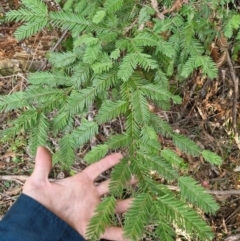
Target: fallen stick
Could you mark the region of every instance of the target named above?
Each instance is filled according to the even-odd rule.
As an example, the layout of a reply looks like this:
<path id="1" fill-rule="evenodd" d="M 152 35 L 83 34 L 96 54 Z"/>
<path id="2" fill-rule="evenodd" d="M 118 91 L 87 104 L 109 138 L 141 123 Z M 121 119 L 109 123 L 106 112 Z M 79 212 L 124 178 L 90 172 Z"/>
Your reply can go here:
<path id="1" fill-rule="evenodd" d="M 30 176 L 20 175 L 22 176 L 14 175 L 0 175 L 0 181 L 17 181 L 15 180 L 20 181 L 26 181 L 29 177 Z"/>
<path id="2" fill-rule="evenodd" d="M 239 234 L 235 234 L 228 237 L 223 240 L 225 241 L 236 241 L 240 240 L 240 234 L 238 233 Z"/>
<path id="3" fill-rule="evenodd" d="M 233 190 L 226 190 L 222 191 L 218 190 L 211 190 L 207 191 L 211 194 L 216 195 L 240 195 L 240 190 L 236 190 L 232 189 Z"/>
<path id="4" fill-rule="evenodd" d="M 20 175 L 22 176 L 14 175 L 0 175 L 0 181 L 26 181 L 29 177 L 30 176 Z M 207 190 L 206 188 L 206 192 L 207 192 L 214 195 L 240 195 L 240 190 L 233 190 L 235 189 L 229 190 Z M 176 186 L 172 186 L 168 185 L 166 187 L 171 190 L 178 191 L 179 193 L 180 189 L 180 188 Z M 60 179 L 50 179 L 50 181 L 57 181 Z"/>
<path id="5" fill-rule="evenodd" d="M 233 190 L 235 189 L 229 190 L 210 190 L 206 189 L 206 193 L 207 192 L 214 195 L 240 195 L 240 190 Z M 171 190 L 178 191 L 179 193 L 180 189 L 180 188 L 176 186 L 173 186 L 167 185 L 167 188 Z"/>

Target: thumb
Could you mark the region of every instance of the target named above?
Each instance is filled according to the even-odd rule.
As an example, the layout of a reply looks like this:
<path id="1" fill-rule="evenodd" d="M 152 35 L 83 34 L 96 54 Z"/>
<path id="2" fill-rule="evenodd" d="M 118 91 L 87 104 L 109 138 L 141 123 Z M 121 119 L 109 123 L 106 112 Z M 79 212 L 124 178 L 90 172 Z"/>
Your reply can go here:
<path id="1" fill-rule="evenodd" d="M 48 149 L 44 147 L 38 147 L 36 155 L 34 171 L 33 170 L 32 178 L 36 179 L 40 181 L 44 181 L 48 180 L 48 177 L 50 172 L 52 168 L 52 158 L 50 153 Z"/>

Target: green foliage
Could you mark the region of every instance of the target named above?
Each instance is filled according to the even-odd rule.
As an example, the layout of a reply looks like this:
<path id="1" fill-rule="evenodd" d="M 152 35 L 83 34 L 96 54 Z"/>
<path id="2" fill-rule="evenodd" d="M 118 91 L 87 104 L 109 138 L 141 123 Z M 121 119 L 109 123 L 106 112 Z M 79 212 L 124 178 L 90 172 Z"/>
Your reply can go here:
<path id="1" fill-rule="evenodd" d="M 144 230 L 144 226 L 148 221 L 150 217 L 150 212 L 152 204 L 152 199 L 151 195 L 147 193 L 137 195 L 134 199 L 134 200 L 125 217 L 126 227 L 125 232 L 124 234 L 125 238 L 132 240 L 138 240 L 138 238 L 142 236 Z"/>
<path id="2" fill-rule="evenodd" d="M 206 190 L 193 179 L 190 177 L 182 177 L 178 179 L 182 197 L 184 198 L 193 204 L 197 205 L 200 208 L 205 212 L 208 213 L 215 213 L 218 209 L 219 207 L 211 196 L 207 194 Z"/>
<path id="3" fill-rule="evenodd" d="M 111 181 L 109 187 L 110 189 L 110 193 L 117 196 L 117 195 L 121 194 L 126 185 L 129 181 L 131 178 L 131 173 L 128 161 L 130 161 L 126 158 L 125 158 L 121 160 L 121 161 L 113 170 L 111 174 Z"/>
<path id="4" fill-rule="evenodd" d="M 183 136 L 178 134 L 174 134 L 173 137 L 173 141 L 176 146 L 177 147 L 182 151 L 186 153 L 188 153 L 193 156 L 199 156 L 201 152 L 201 149 L 191 140 Z"/>
<path id="5" fill-rule="evenodd" d="M 222 161 L 221 157 L 214 153 L 206 150 L 203 150 L 202 153 L 201 153 L 205 160 L 211 163 L 216 165 L 220 165 L 222 162 Z"/>
<path id="6" fill-rule="evenodd" d="M 161 157 L 162 157 L 174 166 L 179 167 L 184 163 L 184 160 L 178 156 L 175 152 L 169 149 L 163 149 L 161 152 Z"/>
<path id="7" fill-rule="evenodd" d="M 98 239 L 105 228 L 112 224 L 113 220 L 112 214 L 116 203 L 115 197 L 123 197 L 126 185 L 134 174 L 138 180 L 137 193 L 133 191 L 128 195 L 136 197 L 125 217 L 124 231 L 127 238 L 134 240 L 140 240 L 147 224 L 156 227 L 153 233 L 157 240 L 175 240 L 175 228 L 184 229 L 193 240 L 211 240 L 213 236 L 211 229 L 194 208 L 213 214 L 219 208 L 214 200 L 196 181 L 189 177 L 180 177 L 185 161 L 174 151 L 160 143 L 160 139 L 168 138 L 180 152 L 197 157 L 201 156 L 208 162 L 214 165 L 221 165 L 222 159 L 218 155 L 206 150 L 202 150 L 194 141 L 180 134 L 175 133 L 169 123 L 151 111 L 150 104 L 164 110 L 169 110 L 173 104 L 181 104 L 181 97 L 173 89 L 171 80 L 182 81 L 187 78 L 197 69 L 206 77 L 214 79 L 217 75 L 217 67 L 209 55 L 209 46 L 213 40 L 223 34 L 228 38 L 233 38 L 235 34 L 239 40 L 239 15 L 233 10 L 228 12 L 224 10 L 225 1 L 191 1 L 178 11 L 165 14 L 164 19 L 156 18 L 156 13 L 149 1 L 116 0 L 95 1 L 91 0 L 71 0 L 61 1 L 63 9 L 56 11 L 49 10 L 45 2 L 40 0 L 23 0 L 21 8 L 7 13 L 7 20 L 12 21 L 20 21 L 24 23 L 15 32 L 16 39 L 21 40 L 35 34 L 45 28 L 53 28 L 67 30 L 71 43 L 65 52 L 48 53 L 48 60 L 52 67 L 49 71 L 28 74 L 28 84 L 27 90 L 0 97 L 0 112 L 9 112 L 13 110 L 21 110 L 20 114 L 1 135 L 6 140 L 22 133 L 28 135 L 31 152 L 34 153 L 38 145 L 51 145 L 50 139 L 56 138 L 59 146 L 54 155 L 54 162 L 68 168 L 75 161 L 77 149 L 87 143 L 98 134 L 99 127 L 119 117 L 123 120 L 122 133 L 112 134 L 105 142 L 94 147 L 86 154 L 85 159 L 89 164 L 105 156 L 108 152 L 123 150 L 126 156 L 111 172 L 110 192 L 112 196 L 105 198 L 97 208 L 86 233 L 92 239 Z M 166 183 L 178 181 L 181 192 L 177 195 L 162 185 L 154 181 L 154 176 L 164 179 Z M 175 1 L 159 1 L 159 9 L 170 8 Z M 93 109 L 96 114 L 92 121 L 87 120 L 89 109 Z M 224 27 L 217 16 L 222 16 L 226 21 Z"/>
<path id="8" fill-rule="evenodd" d="M 171 195 L 164 195 L 166 196 L 162 196 L 157 199 L 157 206 L 163 211 L 161 211 L 164 215 L 169 217 L 169 219 L 176 223 L 179 228 L 186 230 L 188 234 L 191 234 L 196 235 L 194 239 L 194 235 L 192 240 L 196 240 L 196 238 L 199 238 L 203 240 L 211 240 L 213 237 L 213 235 L 210 227 L 206 225 L 205 221 L 202 220 L 199 215 L 190 208 L 185 205 L 183 201 L 177 200 Z"/>
<path id="9" fill-rule="evenodd" d="M 104 157 L 108 151 L 108 146 L 106 145 L 99 145 L 95 147 L 89 152 L 85 155 L 85 161 L 89 162 L 87 163 L 92 163 L 97 161 Z"/>
<path id="10" fill-rule="evenodd" d="M 124 101 L 120 101 L 114 102 L 107 100 L 106 100 L 102 105 L 100 109 L 99 110 L 98 114 L 96 117 L 96 121 L 97 119 L 98 124 L 102 124 L 115 118 L 121 114 L 121 113 L 125 113 L 128 105 L 128 102 Z"/>
<path id="11" fill-rule="evenodd" d="M 96 24 L 100 23 L 104 18 L 106 16 L 106 12 L 102 10 L 98 10 L 100 11 L 97 11 L 95 16 L 93 17 L 92 22 Z"/>
<path id="12" fill-rule="evenodd" d="M 240 16 L 239 14 L 235 14 L 233 15 L 232 15 L 225 25 L 224 29 L 224 33 L 227 38 L 231 38 L 233 35 L 234 30 L 237 30 L 239 34 L 240 22 Z"/>
<path id="13" fill-rule="evenodd" d="M 111 222 L 113 217 L 116 204 L 116 201 L 114 197 L 107 197 L 100 203 L 95 211 L 96 214 L 93 217 L 89 226 L 88 227 L 86 234 L 87 237 L 94 240 L 98 239 L 100 235 L 104 233 L 104 231 L 107 227 L 111 226 Z M 99 222 L 99 220 L 100 219 L 103 221 Z M 94 230 L 94 232 L 91 231 Z"/>

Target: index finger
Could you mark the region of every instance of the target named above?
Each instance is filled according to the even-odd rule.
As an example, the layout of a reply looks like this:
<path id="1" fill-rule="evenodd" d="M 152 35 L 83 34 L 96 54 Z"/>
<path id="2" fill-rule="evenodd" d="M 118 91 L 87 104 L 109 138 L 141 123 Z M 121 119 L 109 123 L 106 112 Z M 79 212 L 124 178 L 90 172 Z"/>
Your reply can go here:
<path id="1" fill-rule="evenodd" d="M 113 154 L 112 154 L 91 165 L 84 170 L 83 172 L 84 172 L 93 180 L 99 176 L 100 174 L 114 166 L 119 163 L 122 156 L 120 153 L 115 153 Z"/>

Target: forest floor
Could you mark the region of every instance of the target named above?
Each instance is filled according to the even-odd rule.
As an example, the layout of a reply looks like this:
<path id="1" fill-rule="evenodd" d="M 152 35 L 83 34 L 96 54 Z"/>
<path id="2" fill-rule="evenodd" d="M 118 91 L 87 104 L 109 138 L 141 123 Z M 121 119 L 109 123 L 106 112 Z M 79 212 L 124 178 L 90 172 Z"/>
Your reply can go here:
<path id="1" fill-rule="evenodd" d="M 234 98 L 234 87 L 230 72 L 229 62 L 225 62 L 219 70 L 219 75 L 217 79 L 212 80 L 204 78 L 197 71 L 183 83 L 178 86 L 183 98 L 183 104 L 174 107 L 169 111 L 153 110 L 170 123 L 174 130 L 189 137 L 202 147 L 213 151 L 220 155 L 224 160 L 223 164 L 219 167 L 206 163 L 199 158 L 193 158 L 186 155 L 182 156 L 188 165 L 188 174 L 192 175 L 200 183 L 213 194 L 221 207 L 215 215 L 205 217 L 215 233 L 215 241 L 223 240 L 227 241 L 240 240 L 240 173 L 234 169 L 240 165 L 240 145 L 236 143 L 234 136 L 236 136 L 232 127 L 232 115 L 233 107 L 238 114 L 239 105 L 234 106 L 234 101 L 238 103 L 239 97 Z M 26 77 L 28 72 L 48 68 L 47 63 L 44 58 L 45 53 L 53 47 L 59 51 L 61 44 L 56 44 L 61 37 L 62 33 L 44 31 L 25 41 L 17 42 L 12 34 L 19 24 L 10 24 L 1 22 L 6 12 L 19 6 L 18 0 L 9 1 L 5 0 L 0 2 L 0 95 L 6 95 L 24 89 L 27 85 Z M 34 164 L 34 158 L 27 152 L 27 140 L 23 134 L 16 139 L 9 142 L 0 139 L 0 219 L 19 196 L 26 177 L 31 174 Z M 8 127 L 9 120 L 13 119 L 20 114 L 16 111 L 8 114 L 0 114 L 0 130 Z M 72 174 L 62 170 L 56 165 L 53 176 L 59 179 Z M 238 58 L 231 62 L 236 75 L 240 76 L 240 53 Z M 84 168 L 84 162 L 77 162 L 70 170 L 79 171 Z M 118 128 L 119 124 L 114 122 L 103 128 L 110 129 L 112 133 Z M 107 138 L 104 130 L 97 138 L 103 141 Z M 163 144 L 172 145 L 171 140 L 162 139 Z M 240 116 L 237 115 L 237 129 L 240 121 Z"/>

